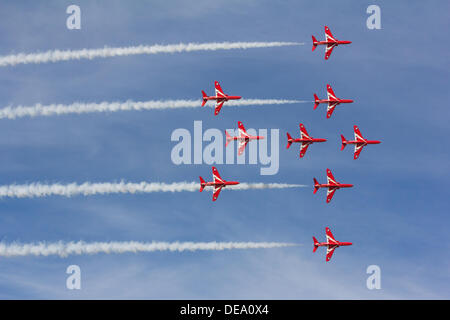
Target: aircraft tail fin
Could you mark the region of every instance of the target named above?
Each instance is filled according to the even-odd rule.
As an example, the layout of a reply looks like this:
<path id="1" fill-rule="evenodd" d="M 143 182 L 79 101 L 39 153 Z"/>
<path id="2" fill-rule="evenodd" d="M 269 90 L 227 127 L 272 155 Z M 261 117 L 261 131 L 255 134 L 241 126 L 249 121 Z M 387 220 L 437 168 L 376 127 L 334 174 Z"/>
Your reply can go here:
<path id="1" fill-rule="evenodd" d="M 225 129 L 226 138 L 226 142 L 225 147 L 227 147 L 227 146 L 232 139 L 232 138 L 226 130 Z"/>
<path id="2" fill-rule="evenodd" d="M 202 192 L 205 187 L 205 183 L 206 184 L 204 180 L 201 176 L 199 176 L 200 182 L 200 190 L 198 191 Z"/>
<path id="3" fill-rule="evenodd" d="M 316 93 L 315 95 L 314 93 L 314 103 L 315 101 L 314 110 L 315 110 L 319 104 L 319 98 Z"/>
<path id="4" fill-rule="evenodd" d="M 341 150 L 345 150 L 344 149 L 347 144 L 347 141 L 343 135 L 341 134 L 342 145 L 341 146 Z"/>
<path id="5" fill-rule="evenodd" d="M 202 108 L 206 103 L 207 101 L 206 97 L 207 99 L 207 95 L 202 89 L 202 106 L 201 104 Z"/>
<path id="6" fill-rule="evenodd" d="M 317 42 L 318 42 L 316 38 L 313 36 L 312 35 L 313 46 L 312 47 L 312 51 L 314 51 L 315 50 L 317 46 Z"/>
<path id="7" fill-rule="evenodd" d="M 318 240 L 313 236 L 313 240 L 314 244 L 313 252 L 317 252 L 316 251 L 318 247 L 318 243 L 319 244 Z"/>
<path id="8" fill-rule="evenodd" d="M 317 178 L 313 178 L 314 182 L 314 189 L 313 193 L 315 194 L 317 192 L 319 188 L 319 182 L 315 179 Z"/>
<path id="9" fill-rule="evenodd" d="M 290 134 L 288 132 L 287 134 L 287 138 L 288 140 L 287 147 L 285 148 L 289 149 L 289 148 L 292 144 L 292 138 Z"/>

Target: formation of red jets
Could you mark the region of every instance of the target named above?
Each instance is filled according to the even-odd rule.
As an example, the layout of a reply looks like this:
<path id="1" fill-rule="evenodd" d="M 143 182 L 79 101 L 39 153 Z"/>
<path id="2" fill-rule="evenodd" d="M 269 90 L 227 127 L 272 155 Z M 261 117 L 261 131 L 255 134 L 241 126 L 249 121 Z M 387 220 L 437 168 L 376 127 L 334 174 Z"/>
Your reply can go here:
<path id="1" fill-rule="evenodd" d="M 300 149 L 299 157 L 303 159 L 309 146 L 314 143 L 324 142 L 328 139 L 320 138 L 314 138 L 309 135 L 304 125 L 300 122 L 300 138 L 294 138 L 287 132 L 287 150 L 294 143 L 300 143 Z M 321 99 L 314 93 L 314 110 L 321 104 L 327 104 L 327 109 L 326 118 L 330 119 L 337 105 L 344 104 L 353 103 L 353 99 L 346 99 L 338 98 L 334 92 L 330 84 L 327 84 L 327 99 Z M 341 133 L 341 150 L 344 150 L 345 146 L 349 144 L 354 144 L 354 160 L 358 159 L 363 148 L 370 144 L 380 144 L 379 140 L 368 140 L 363 137 L 358 126 L 354 125 L 354 140 L 347 140 Z M 224 103 L 230 100 L 236 100 L 241 99 L 241 96 L 232 96 L 224 93 L 218 81 L 215 81 L 215 96 L 209 96 L 202 90 L 202 107 L 210 100 L 214 100 L 215 104 L 214 115 L 218 115 Z M 213 187 L 213 194 L 212 201 L 216 201 L 222 189 L 227 186 L 240 184 L 236 181 L 227 181 L 221 178 L 216 167 L 212 167 L 213 181 L 208 183 L 200 176 L 200 193 L 208 186 Z M 326 203 L 329 203 L 332 199 L 336 190 L 343 188 L 350 188 L 354 185 L 337 182 L 330 169 L 326 169 L 327 183 L 321 184 L 314 178 L 314 194 L 321 188 L 326 188 L 327 192 Z M 325 25 L 325 41 L 318 41 L 313 35 L 312 38 L 313 45 L 312 52 L 320 45 L 325 45 L 325 60 L 328 60 L 334 48 L 340 45 L 350 44 L 352 41 L 341 40 L 337 40 L 332 34 L 329 28 Z M 253 136 L 247 133 L 242 122 L 238 121 L 239 135 L 232 137 L 226 130 L 226 147 L 232 141 L 239 142 L 238 155 L 241 155 L 250 141 L 264 139 L 262 136 Z M 331 231 L 327 226 L 326 231 L 327 242 L 319 242 L 313 237 L 314 244 L 313 253 L 320 247 L 324 246 L 327 247 L 326 261 L 330 260 L 336 248 L 340 246 L 349 246 L 353 243 L 336 241 Z"/>

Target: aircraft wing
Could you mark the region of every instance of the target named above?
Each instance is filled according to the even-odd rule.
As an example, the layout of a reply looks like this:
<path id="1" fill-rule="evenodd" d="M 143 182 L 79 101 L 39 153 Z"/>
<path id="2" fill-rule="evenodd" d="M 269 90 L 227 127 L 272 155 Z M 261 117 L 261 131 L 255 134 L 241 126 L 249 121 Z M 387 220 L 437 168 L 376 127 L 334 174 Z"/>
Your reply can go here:
<path id="1" fill-rule="evenodd" d="M 221 97 L 225 98 L 226 96 L 223 91 L 218 81 L 215 81 L 215 92 L 217 97 Z"/>
<path id="2" fill-rule="evenodd" d="M 327 169 L 327 183 L 330 184 L 334 184 L 336 185 L 337 183 L 330 169 Z"/>
<path id="3" fill-rule="evenodd" d="M 337 190 L 337 187 L 329 187 L 327 192 L 327 196 L 326 201 L 328 204 L 332 199 L 336 190 Z"/>
<path id="4" fill-rule="evenodd" d="M 214 189 L 212 201 L 216 201 L 217 200 L 220 193 L 223 187 L 224 186 L 215 186 Z"/>
<path id="5" fill-rule="evenodd" d="M 306 128 L 305 127 L 301 122 L 299 125 L 300 128 L 301 138 L 305 138 L 309 139 L 310 137 L 307 132 Z"/>
<path id="6" fill-rule="evenodd" d="M 221 177 L 217 169 L 215 168 L 217 167 L 212 167 L 213 179 L 214 183 L 223 183 L 224 181 Z"/>
<path id="7" fill-rule="evenodd" d="M 302 158 L 305 154 L 309 146 L 309 143 L 305 142 L 304 141 L 301 145 L 300 150 L 300 158 Z"/>
<path id="8" fill-rule="evenodd" d="M 325 52 L 325 60 L 328 60 L 333 50 L 336 45 L 337 44 L 327 44 Z"/>
<path id="9" fill-rule="evenodd" d="M 325 32 L 325 36 L 327 41 L 337 41 L 337 39 L 332 35 L 331 31 L 328 26 L 325 26 L 324 28 Z"/>
<path id="10" fill-rule="evenodd" d="M 337 244 L 337 241 L 335 239 L 333 234 L 332 233 L 330 228 L 326 227 L 325 232 L 326 230 L 326 234 L 327 242 L 329 243 L 333 243 Z"/>
<path id="11" fill-rule="evenodd" d="M 327 249 L 326 260 L 327 262 L 330 261 L 337 246 L 328 246 Z"/>
<path id="12" fill-rule="evenodd" d="M 338 103 L 336 102 L 330 102 L 328 103 L 327 114 L 327 118 L 330 118 Z"/>
<path id="13" fill-rule="evenodd" d="M 241 156 L 244 151 L 249 141 L 250 140 L 246 139 L 244 140 L 240 140 L 239 143 L 238 155 Z"/>
<path id="14" fill-rule="evenodd" d="M 244 138 L 250 136 L 247 133 L 245 128 L 242 122 L 239 121 L 238 123 L 238 127 L 241 139 L 242 138 Z"/>
<path id="15" fill-rule="evenodd" d="M 338 100 L 330 84 L 327 84 L 327 94 L 328 100 Z"/>
<path id="16" fill-rule="evenodd" d="M 354 134 L 355 140 L 360 141 L 365 141 L 365 140 L 362 135 L 358 127 L 355 124 L 354 129 Z"/>
<path id="17" fill-rule="evenodd" d="M 358 159 L 359 156 L 364 146 L 363 144 L 355 144 L 354 155 L 354 160 Z"/>
<path id="18" fill-rule="evenodd" d="M 215 115 L 218 115 L 225 101 L 223 100 L 216 100 L 215 111 Z"/>

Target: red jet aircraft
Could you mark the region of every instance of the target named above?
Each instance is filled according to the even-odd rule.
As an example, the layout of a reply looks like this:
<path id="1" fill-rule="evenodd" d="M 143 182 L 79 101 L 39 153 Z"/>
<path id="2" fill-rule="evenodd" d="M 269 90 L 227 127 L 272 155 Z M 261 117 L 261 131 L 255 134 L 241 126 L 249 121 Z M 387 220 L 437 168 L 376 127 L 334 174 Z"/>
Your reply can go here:
<path id="1" fill-rule="evenodd" d="M 322 103 L 327 103 L 328 105 L 326 118 L 330 118 L 336 106 L 342 103 L 353 103 L 354 101 L 350 99 L 343 99 L 337 98 L 332 88 L 328 83 L 327 86 L 327 99 L 319 99 L 317 95 L 315 93 L 314 96 L 314 100 L 315 104 L 314 106 L 314 110 Z"/>
<path id="2" fill-rule="evenodd" d="M 330 228 L 326 227 L 326 235 L 327 241 L 322 243 L 318 242 L 316 238 L 313 236 L 314 245 L 313 252 L 316 252 L 317 248 L 322 246 L 326 246 L 327 248 L 326 262 L 330 261 L 335 249 L 340 246 L 349 246 L 353 244 L 350 242 L 341 242 L 336 240 L 331 232 Z"/>
<path id="3" fill-rule="evenodd" d="M 332 174 L 330 169 L 327 169 L 327 184 L 319 184 L 318 182 L 314 177 L 314 195 L 318 190 L 320 188 L 328 188 L 326 201 L 328 204 L 331 200 L 336 190 L 342 188 L 349 188 L 354 186 L 351 184 L 342 184 L 336 181 L 333 175 Z"/>
<path id="4" fill-rule="evenodd" d="M 240 182 L 232 181 L 227 181 L 221 178 L 217 169 L 213 165 L 212 169 L 213 177 L 213 182 L 205 182 L 203 178 L 201 176 L 199 177 L 200 181 L 200 192 L 202 192 L 205 187 L 209 186 L 213 186 L 214 190 L 213 194 L 212 201 L 216 201 L 223 187 L 225 187 L 229 185 L 238 185 L 239 183 Z"/>
<path id="5" fill-rule="evenodd" d="M 345 150 L 344 149 L 347 144 L 353 144 L 355 145 L 354 152 L 354 160 L 358 159 L 359 155 L 363 148 L 365 146 L 369 144 L 377 144 L 381 143 L 381 141 L 375 140 L 367 140 L 363 138 L 361 133 L 358 127 L 355 124 L 354 129 L 355 140 L 353 141 L 349 140 L 348 142 L 342 134 L 341 135 L 342 143 L 341 150 Z"/>
<path id="6" fill-rule="evenodd" d="M 250 140 L 257 140 L 264 139 L 264 137 L 262 136 L 255 136 L 249 135 L 246 131 L 244 125 L 239 121 L 238 120 L 239 136 L 233 137 L 229 135 L 227 131 L 225 131 L 226 137 L 226 148 L 230 141 L 236 140 L 240 142 L 239 143 L 238 155 L 241 155 L 244 151 L 246 147 L 246 146 Z"/>
<path id="7" fill-rule="evenodd" d="M 326 40 L 324 41 L 318 41 L 313 35 L 312 38 L 313 44 L 312 51 L 314 51 L 318 45 L 326 45 L 325 58 L 325 60 L 328 60 L 334 48 L 342 44 L 351 44 L 351 41 L 341 41 L 336 39 L 332 34 L 330 30 L 326 25 L 325 27 L 325 34 Z"/>
<path id="8" fill-rule="evenodd" d="M 225 101 L 232 100 L 236 100 L 241 99 L 241 96 L 230 96 L 225 94 L 222 89 L 218 81 L 215 81 L 215 96 L 208 96 L 202 89 L 202 107 L 205 105 L 208 100 L 214 100 L 216 101 L 215 110 L 216 117 L 219 113 Z"/>
<path id="9" fill-rule="evenodd" d="M 288 132 L 287 135 L 288 143 L 286 149 L 287 147 L 288 150 L 292 143 L 301 143 L 300 152 L 300 158 L 302 158 L 305 154 L 310 144 L 317 142 L 326 142 L 327 140 L 328 139 L 314 138 L 310 137 L 308 134 L 306 129 L 302 123 L 300 123 L 299 126 L 300 128 L 301 138 L 299 138 L 293 139 Z"/>

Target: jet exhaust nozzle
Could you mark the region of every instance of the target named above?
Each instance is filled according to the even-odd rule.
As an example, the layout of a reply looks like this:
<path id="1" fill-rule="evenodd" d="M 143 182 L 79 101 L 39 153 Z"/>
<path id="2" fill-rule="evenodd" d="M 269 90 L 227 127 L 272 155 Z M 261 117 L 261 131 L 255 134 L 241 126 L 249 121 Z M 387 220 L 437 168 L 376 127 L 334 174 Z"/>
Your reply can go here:
<path id="1" fill-rule="evenodd" d="M 315 101 L 314 110 L 315 110 L 319 104 L 319 100 L 320 101 L 317 95 L 318 94 L 314 94 L 314 103 Z"/>
<path id="2" fill-rule="evenodd" d="M 319 184 L 317 180 L 315 179 L 317 178 L 313 178 L 314 182 L 314 189 L 313 194 L 315 194 L 317 192 L 319 188 Z"/>
<path id="3" fill-rule="evenodd" d="M 202 108 L 206 103 L 207 101 L 206 97 L 207 99 L 207 95 L 202 89 L 202 106 L 201 104 Z"/>
<path id="4" fill-rule="evenodd" d="M 317 47 L 317 43 L 318 43 L 317 39 L 313 36 L 312 37 L 313 44 L 312 49 L 313 52 Z"/>
<path id="5" fill-rule="evenodd" d="M 344 150 L 345 146 L 347 145 L 347 141 L 343 135 L 341 133 L 341 139 L 342 143 L 341 147 L 341 151 Z"/>
<path id="6" fill-rule="evenodd" d="M 202 192 L 205 187 L 206 183 L 204 179 L 200 176 L 199 175 L 200 185 L 200 190 L 198 191 Z"/>
<path id="7" fill-rule="evenodd" d="M 319 242 L 317 240 L 313 235 L 313 239 L 314 245 L 313 252 L 317 252 L 316 251 L 318 247 Z"/>
<path id="8" fill-rule="evenodd" d="M 285 148 L 289 149 L 289 148 L 292 144 L 292 140 L 293 140 L 289 133 L 287 133 L 287 138 L 288 140 L 287 147 Z"/>
<path id="9" fill-rule="evenodd" d="M 227 147 L 227 146 L 232 140 L 233 139 L 225 129 L 226 138 L 226 142 L 225 147 Z"/>

